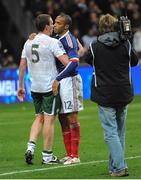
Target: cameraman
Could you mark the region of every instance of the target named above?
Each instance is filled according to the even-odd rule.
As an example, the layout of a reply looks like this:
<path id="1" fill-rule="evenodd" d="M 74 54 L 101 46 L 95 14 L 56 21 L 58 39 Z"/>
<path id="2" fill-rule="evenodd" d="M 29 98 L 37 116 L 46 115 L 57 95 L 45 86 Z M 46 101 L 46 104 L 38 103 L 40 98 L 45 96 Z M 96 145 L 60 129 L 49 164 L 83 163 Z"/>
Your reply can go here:
<path id="1" fill-rule="evenodd" d="M 127 112 L 127 105 L 132 101 L 133 97 L 133 89 L 131 81 L 130 67 L 137 65 L 138 61 L 137 57 L 131 47 L 129 40 L 120 40 L 119 36 L 119 32 L 115 32 L 117 31 L 118 20 L 114 17 L 109 14 L 101 16 L 99 23 L 99 32 L 100 34 L 96 43 L 91 43 L 89 51 L 85 58 L 86 62 L 95 68 L 95 74 L 93 75 L 91 87 L 91 100 L 98 104 L 99 111 L 99 115 L 104 132 L 104 139 L 108 146 L 110 155 L 109 156 L 109 172 L 111 176 L 128 176 L 128 169 L 127 165 L 125 161 L 124 153 L 125 145 L 125 124 Z"/>

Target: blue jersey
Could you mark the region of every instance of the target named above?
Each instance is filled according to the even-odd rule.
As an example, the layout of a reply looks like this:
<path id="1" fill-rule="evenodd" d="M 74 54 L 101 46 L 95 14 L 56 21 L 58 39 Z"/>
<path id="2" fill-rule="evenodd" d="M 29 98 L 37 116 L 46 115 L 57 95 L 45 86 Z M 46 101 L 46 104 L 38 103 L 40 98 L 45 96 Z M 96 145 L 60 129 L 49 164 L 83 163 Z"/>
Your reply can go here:
<path id="1" fill-rule="evenodd" d="M 58 38 L 61 42 L 62 43 L 67 54 L 69 58 L 70 62 L 77 62 L 77 64 L 79 60 L 78 55 L 78 44 L 76 39 L 68 30 L 63 36 Z M 59 73 L 63 71 L 65 68 L 65 67 L 61 62 L 57 60 L 56 63 L 57 68 Z M 68 75 L 70 76 L 74 76 L 78 74 L 77 68 L 76 68 Z"/>

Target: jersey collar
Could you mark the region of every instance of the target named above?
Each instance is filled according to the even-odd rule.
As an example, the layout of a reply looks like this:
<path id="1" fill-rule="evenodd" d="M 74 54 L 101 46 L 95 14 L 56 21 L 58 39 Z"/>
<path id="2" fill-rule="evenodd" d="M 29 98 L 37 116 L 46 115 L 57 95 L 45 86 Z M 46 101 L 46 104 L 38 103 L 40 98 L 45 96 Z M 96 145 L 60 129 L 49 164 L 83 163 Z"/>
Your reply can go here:
<path id="1" fill-rule="evenodd" d="M 59 40 L 60 40 L 64 37 L 69 33 L 69 29 L 65 34 L 60 37 Z"/>

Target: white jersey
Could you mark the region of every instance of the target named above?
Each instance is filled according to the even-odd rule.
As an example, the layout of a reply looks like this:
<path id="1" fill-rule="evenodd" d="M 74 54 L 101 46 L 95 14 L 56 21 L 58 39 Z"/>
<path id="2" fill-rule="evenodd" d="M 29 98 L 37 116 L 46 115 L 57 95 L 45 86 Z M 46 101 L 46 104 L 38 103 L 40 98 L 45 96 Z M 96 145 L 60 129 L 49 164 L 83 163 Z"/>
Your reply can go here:
<path id="1" fill-rule="evenodd" d="M 52 91 L 52 85 L 58 73 L 56 67 L 55 61 L 55 57 L 58 57 L 64 54 L 65 52 L 63 46 L 59 40 L 52 38 L 44 34 L 40 33 L 32 40 L 27 40 L 24 46 L 22 53 L 22 58 L 26 58 L 31 82 L 31 91 L 36 92 L 47 92 Z"/>

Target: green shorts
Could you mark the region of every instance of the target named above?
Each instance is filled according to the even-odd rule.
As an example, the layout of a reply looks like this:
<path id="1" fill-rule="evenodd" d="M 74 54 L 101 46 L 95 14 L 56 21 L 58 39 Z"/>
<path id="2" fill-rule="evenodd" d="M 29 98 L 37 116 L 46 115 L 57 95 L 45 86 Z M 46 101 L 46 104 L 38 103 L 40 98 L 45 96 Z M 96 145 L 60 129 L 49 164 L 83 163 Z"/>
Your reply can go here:
<path id="1" fill-rule="evenodd" d="M 61 106 L 61 102 L 59 94 L 56 96 L 54 96 L 52 90 L 51 92 L 43 93 L 31 92 L 31 96 L 32 96 L 35 109 L 36 114 L 47 113 L 49 115 L 55 115 L 60 112 Z"/>

